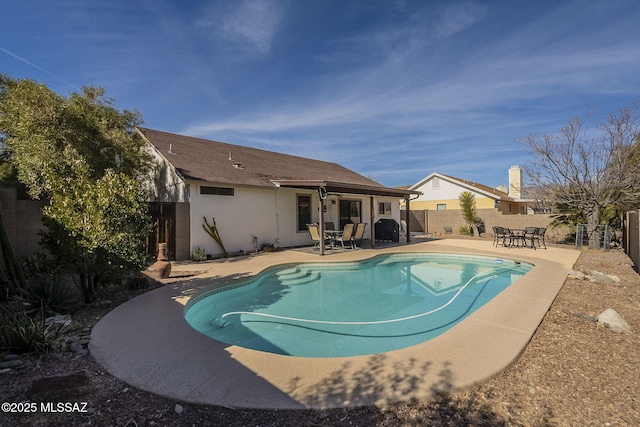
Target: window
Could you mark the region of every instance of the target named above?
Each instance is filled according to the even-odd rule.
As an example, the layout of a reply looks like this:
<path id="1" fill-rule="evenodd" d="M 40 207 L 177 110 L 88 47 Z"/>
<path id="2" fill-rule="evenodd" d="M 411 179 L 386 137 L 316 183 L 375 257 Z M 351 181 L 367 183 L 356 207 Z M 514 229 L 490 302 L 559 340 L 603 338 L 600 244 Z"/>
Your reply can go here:
<path id="1" fill-rule="evenodd" d="M 358 224 L 356 223 L 362 222 L 361 217 L 361 201 L 357 200 L 345 200 L 343 199 L 339 201 L 339 229 L 343 229 L 346 224 L 351 223 Z"/>
<path id="2" fill-rule="evenodd" d="M 232 188 L 215 187 L 205 186 L 200 186 L 200 194 L 207 195 L 217 195 L 230 196 L 234 196 L 234 189 Z"/>
<path id="3" fill-rule="evenodd" d="M 438 211 L 442 211 L 446 210 L 446 204 L 437 204 L 437 209 Z"/>
<path id="4" fill-rule="evenodd" d="M 297 232 L 307 231 L 307 224 L 311 223 L 311 195 L 297 195 Z"/>
<path id="5" fill-rule="evenodd" d="M 379 205 L 379 214 L 383 215 L 387 215 L 391 214 L 391 203 L 389 202 L 380 202 Z"/>

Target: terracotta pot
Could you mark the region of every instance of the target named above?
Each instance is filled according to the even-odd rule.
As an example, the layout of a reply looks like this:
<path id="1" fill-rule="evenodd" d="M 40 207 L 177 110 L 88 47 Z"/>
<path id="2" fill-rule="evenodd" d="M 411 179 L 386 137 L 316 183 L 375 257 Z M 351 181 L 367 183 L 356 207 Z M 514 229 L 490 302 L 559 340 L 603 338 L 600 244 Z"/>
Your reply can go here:
<path id="1" fill-rule="evenodd" d="M 156 278 L 160 278 L 164 279 L 169 278 L 171 271 L 171 264 L 168 260 L 167 251 L 167 243 L 158 243 L 158 252 L 157 261 L 151 266 L 151 270 L 152 276 Z"/>

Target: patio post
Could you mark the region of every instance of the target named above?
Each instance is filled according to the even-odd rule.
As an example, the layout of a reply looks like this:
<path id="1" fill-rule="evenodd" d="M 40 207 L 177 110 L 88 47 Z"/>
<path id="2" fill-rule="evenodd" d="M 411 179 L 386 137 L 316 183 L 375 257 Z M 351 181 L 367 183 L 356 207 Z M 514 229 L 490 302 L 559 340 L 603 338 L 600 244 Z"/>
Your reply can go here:
<path id="1" fill-rule="evenodd" d="M 411 242 L 410 233 L 410 198 L 408 193 L 406 196 L 405 194 L 405 203 L 406 211 L 405 209 L 406 215 L 405 214 L 406 229 L 406 242 L 409 243 Z"/>
<path id="2" fill-rule="evenodd" d="M 319 197 L 319 222 L 318 227 L 320 239 L 320 255 L 324 255 L 325 251 L 324 238 L 325 225 L 324 227 L 324 197 L 326 197 L 326 192 L 323 198 L 323 193 L 319 187 L 318 195 Z"/>
<path id="3" fill-rule="evenodd" d="M 370 248 L 373 249 L 375 248 L 375 226 L 374 222 L 375 218 L 374 205 L 374 196 L 370 196 L 370 225 L 371 223 L 370 230 Z"/>

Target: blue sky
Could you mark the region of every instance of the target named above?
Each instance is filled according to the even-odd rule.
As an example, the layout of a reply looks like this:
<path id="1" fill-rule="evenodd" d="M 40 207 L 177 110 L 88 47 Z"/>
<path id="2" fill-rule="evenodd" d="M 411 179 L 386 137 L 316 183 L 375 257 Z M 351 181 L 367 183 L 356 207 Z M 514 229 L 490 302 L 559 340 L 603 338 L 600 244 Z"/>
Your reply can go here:
<path id="1" fill-rule="evenodd" d="M 509 166 L 527 161 L 523 146 L 513 141 L 531 134 L 555 133 L 574 116 L 588 119 L 594 129 L 607 115 L 640 99 L 640 2 L 633 0 L 394 1 L 266 0 L 186 1 L 140 0 L 28 0 L 4 4 L 0 20 L 0 72 L 16 78 L 33 78 L 65 96 L 85 85 L 102 86 L 120 109 L 139 109 L 149 128 L 336 162 L 388 186 L 411 185 L 435 171 L 493 186 L 506 185 Z"/>

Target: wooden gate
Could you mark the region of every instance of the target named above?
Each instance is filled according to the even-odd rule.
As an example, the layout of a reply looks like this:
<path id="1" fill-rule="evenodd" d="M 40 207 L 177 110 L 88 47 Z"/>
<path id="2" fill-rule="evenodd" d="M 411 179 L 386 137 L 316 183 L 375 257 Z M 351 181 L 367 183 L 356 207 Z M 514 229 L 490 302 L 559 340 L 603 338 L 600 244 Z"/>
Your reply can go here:
<path id="1" fill-rule="evenodd" d="M 157 255 L 158 247 L 158 243 L 167 243 L 168 249 L 168 256 L 169 260 L 175 260 L 176 252 L 176 210 L 175 203 L 149 202 L 149 213 L 152 219 L 152 223 L 153 227 L 147 238 L 147 253 L 150 258 L 155 259 Z"/>
<path id="2" fill-rule="evenodd" d="M 630 211 L 626 213 L 625 222 L 623 228 L 623 244 L 625 251 L 634 264 L 634 269 L 640 273 L 640 210 L 636 211 Z"/>

